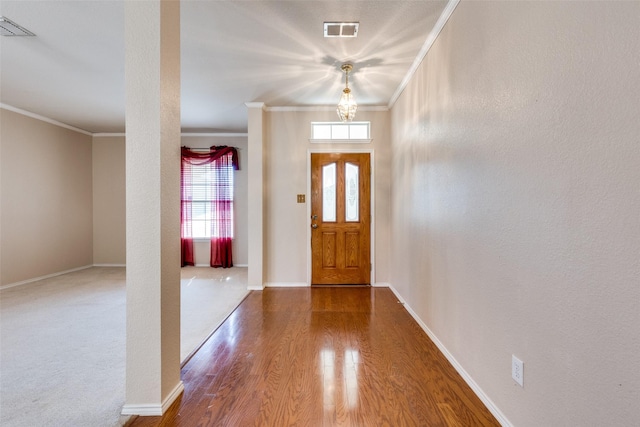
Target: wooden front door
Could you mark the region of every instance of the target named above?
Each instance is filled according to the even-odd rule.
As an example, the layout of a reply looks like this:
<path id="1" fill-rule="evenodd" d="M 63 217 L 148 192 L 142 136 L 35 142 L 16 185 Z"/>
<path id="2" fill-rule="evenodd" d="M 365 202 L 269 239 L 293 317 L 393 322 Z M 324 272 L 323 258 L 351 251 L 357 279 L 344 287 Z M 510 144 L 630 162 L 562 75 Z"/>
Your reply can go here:
<path id="1" fill-rule="evenodd" d="M 370 284 L 371 269 L 370 258 L 370 153 L 311 153 L 311 208 L 312 284 Z"/>

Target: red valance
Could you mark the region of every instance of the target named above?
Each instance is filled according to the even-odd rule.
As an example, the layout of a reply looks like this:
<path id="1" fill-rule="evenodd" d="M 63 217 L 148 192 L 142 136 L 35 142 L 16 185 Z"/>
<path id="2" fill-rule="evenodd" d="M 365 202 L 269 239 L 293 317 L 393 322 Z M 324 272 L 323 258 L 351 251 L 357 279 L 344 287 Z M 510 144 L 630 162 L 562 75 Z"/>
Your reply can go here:
<path id="1" fill-rule="evenodd" d="M 235 147 L 223 146 L 211 146 L 209 152 L 198 151 L 194 151 L 187 147 L 182 146 L 181 149 L 182 160 L 194 165 L 203 165 L 212 162 L 229 153 L 232 153 L 232 165 L 235 170 L 239 170 L 239 166 L 237 149 Z"/>

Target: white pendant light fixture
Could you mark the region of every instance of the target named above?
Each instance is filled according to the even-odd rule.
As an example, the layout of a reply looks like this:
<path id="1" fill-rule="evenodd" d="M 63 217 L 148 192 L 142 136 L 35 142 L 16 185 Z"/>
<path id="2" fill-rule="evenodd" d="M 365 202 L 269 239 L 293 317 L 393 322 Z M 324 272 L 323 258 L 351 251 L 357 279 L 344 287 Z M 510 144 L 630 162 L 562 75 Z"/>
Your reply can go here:
<path id="1" fill-rule="evenodd" d="M 357 104 L 348 86 L 348 78 L 349 72 L 351 72 L 353 68 L 351 64 L 342 64 L 341 69 L 346 75 L 346 86 L 342 94 L 337 107 L 337 113 L 340 118 L 341 122 L 349 122 L 353 120 L 355 116 L 357 108 Z"/>

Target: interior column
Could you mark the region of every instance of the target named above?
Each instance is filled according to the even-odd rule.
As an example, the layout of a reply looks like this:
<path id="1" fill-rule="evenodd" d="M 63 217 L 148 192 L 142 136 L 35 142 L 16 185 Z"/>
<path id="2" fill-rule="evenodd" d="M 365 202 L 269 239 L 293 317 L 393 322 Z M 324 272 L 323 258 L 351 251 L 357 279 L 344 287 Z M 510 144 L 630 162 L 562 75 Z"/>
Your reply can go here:
<path id="1" fill-rule="evenodd" d="M 263 218 L 264 213 L 263 204 L 263 186 L 264 176 L 263 171 L 264 119 L 264 103 L 260 102 L 245 103 L 248 108 L 248 232 L 249 239 L 248 246 L 248 289 L 263 290 L 264 277 L 263 272 Z"/>
<path id="2" fill-rule="evenodd" d="M 180 7 L 179 0 L 125 1 L 126 154 L 126 296 L 127 300 L 126 377 L 126 401 L 122 411 L 124 415 L 161 415 L 183 390 L 180 374 Z"/>

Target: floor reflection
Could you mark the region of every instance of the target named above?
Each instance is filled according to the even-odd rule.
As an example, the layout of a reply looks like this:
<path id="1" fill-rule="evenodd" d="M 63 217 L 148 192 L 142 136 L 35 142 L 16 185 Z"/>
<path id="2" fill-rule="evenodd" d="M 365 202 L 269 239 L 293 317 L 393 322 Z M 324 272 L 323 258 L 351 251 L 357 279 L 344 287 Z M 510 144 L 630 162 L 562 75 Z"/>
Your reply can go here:
<path id="1" fill-rule="evenodd" d="M 224 325 L 226 329 L 225 338 L 228 345 L 232 348 L 234 348 L 237 340 L 238 334 L 238 323 L 237 312 L 234 311 L 225 321 Z"/>
<path id="2" fill-rule="evenodd" d="M 320 353 L 321 367 L 321 371 L 323 374 L 323 406 L 325 411 L 334 409 L 335 403 L 335 353 L 333 349 L 322 349 Z"/>
<path id="3" fill-rule="evenodd" d="M 348 349 L 345 350 L 344 367 L 344 378 L 346 405 L 349 409 L 354 409 L 358 407 L 358 378 L 359 358 L 359 354 L 358 350 Z"/>
<path id="4" fill-rule="evenodd" d="M 360 357 L 358 349 L 345 349 L 342 359 L 342 364 L 337 360 L 335 350 L 331 348 L 323 348 L 320 352 L 321 371 L 323 375 L 323 407 L 326 412 L 334 412 L 336 405 L 339 401 L 345 409 L 357 409 L 358 405 L 358 389 L 359 391 L 358 379 L 360 363 Z"/>

